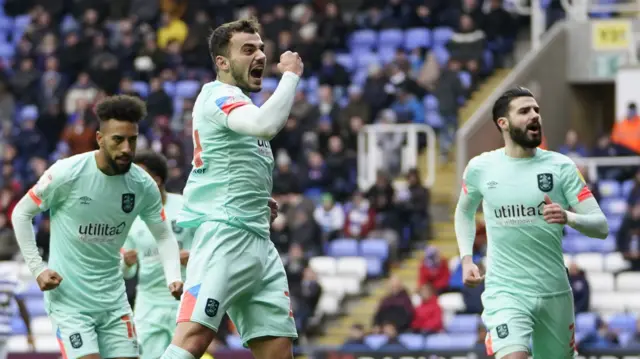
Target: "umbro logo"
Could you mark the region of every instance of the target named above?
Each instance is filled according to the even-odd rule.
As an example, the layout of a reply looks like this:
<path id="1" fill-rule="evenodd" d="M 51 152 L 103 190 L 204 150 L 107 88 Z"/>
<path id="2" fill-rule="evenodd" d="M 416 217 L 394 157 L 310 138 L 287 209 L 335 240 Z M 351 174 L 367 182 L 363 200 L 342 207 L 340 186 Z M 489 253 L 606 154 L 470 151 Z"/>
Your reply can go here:
<path id="1" fill-rule="evenodd" d="M 89 205 L 92 200 L 93 199 L 87 196 L 84 196 L 80 198 L 80 203 L 84 205 Z"/>
<path id="2" fill-rule="evenodd" d="M 486 184 L 488 188 L 489 189 L 493 189 L 497 187 L 498 183 L 495 181 L 491 181 Z"/>

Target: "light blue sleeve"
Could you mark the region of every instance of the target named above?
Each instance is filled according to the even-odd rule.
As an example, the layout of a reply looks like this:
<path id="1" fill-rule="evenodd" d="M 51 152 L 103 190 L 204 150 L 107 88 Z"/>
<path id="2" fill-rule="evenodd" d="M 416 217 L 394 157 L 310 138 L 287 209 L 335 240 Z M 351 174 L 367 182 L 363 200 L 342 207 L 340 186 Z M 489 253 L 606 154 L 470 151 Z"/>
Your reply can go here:
<path id="1" fill-rule="evenodd" d="M 461 257 L 470 256 L 473 254 L 473 245 L 475 241 L 475 236 L 476 228 L 475 217 L 478 207 L 482 201 L 483 197 L 478 185 L 480 174 L 480 162 L 478 158 L 474 158 L 469 163 L 463 175 L 462 184 L 462 188 L 455 212 L 454 226 L 459 249 Z"/>
<path id="2" fill-rule="evenodd" d="M 62 161 L 58 161 L 45 171 L 36 184 L 28 191 L 28 195 L 40 209 L 44 211 L 53 207 L 60 203 L 65 198 L 68 191 L 67 185 L 69 184 L 72 175 L 67 165 Z"/>
<path id="3" fill-rule="evenodd" d="M 572 163 L 563 163 L 561 166 L 560 172 L 562 183 L 562 190 L 566 200 L 570 207 L 574 207 L 581 202 L 589 198 L 593 198 L 593 195 L 576 165 Z"/>
<path id="4" fill-rule="evenodd" d="M 139 215 L 142 220 L 148 225 L 151 225 L 164 222 L 166 219 L 166 215 L 163 206 L 161 194 L 156 184 L 150 176 L 145 173 L 146 177 L 144 188 L 144 206 Z"/>

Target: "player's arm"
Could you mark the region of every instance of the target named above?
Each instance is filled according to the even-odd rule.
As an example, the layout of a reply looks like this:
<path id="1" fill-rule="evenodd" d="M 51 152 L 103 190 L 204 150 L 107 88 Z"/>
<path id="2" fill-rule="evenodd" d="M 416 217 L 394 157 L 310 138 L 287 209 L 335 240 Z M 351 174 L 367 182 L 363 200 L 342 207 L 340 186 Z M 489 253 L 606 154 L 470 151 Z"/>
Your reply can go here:
<path id="1" fill-rule="evenodd" d="M 461 257 L 464 261 L 465 257 L 472 258 L 473 252 L 473 246 L 475 241 L 476 223 L 475 219 L 477 210 L 482 200 L 482 195 L 477 185 L 477 171 L 475 167 L 473 159 L 467 167 L 464 172 L 461 192 L 457 204 L 454 217 L 454 224 L 456 236 Z"/>
<path id="2" fill-rule="evenodd" d="M 562 167 L 563 187 L 563 192 L 568 203 L 574 212 L 566 210 L 566 224 L 583 234 L 590 237 L 604 239 L 609 235 L 609 229 L 606 217 L 602 211 L 579 171 L 573 164 L 569 164 Z"/>
<path id="3" fill-rule="evenodd" d="M 166 280 L 169 287 L 173 295 L 178 299 L 182 293 L 182 284 L 179 251 L 179 246 L 171 228 L 169 221 L 167 221 L 162 203 L 160 191 L 154 181 L 149 176 L 146 190 L 147 194 L 146 201 L 147 205 L 140 214 L 141 219 L 145 222 L 151 233 L 156 241 L 160 258 L 162 263 Z"/>
<path id="4" fill-rule="evenodd" d="M 68 171 L 60 167 L 59 163 L 56 163 L 47 170 L 38 181 L 18 203 L 15 207 L 11 218 L 14 231 L 21 253 L 32 275 L 36 278 L 41 289 L 46 290 L 55 288 L 62 279 L 58 274 L 52 271 L 48 270 L 40 254 L 36 243 L 35 232 L 33 226 L 33 218 L 38 214 L 47 210 L 58 203 L 59 199 L 63 197 L 63 188 L 68 182 Z M 44 272 L 48 272 L 43 278 L 39 278 Z"/>
<path id="5" fill-rule="evenodd" d="M 260 107 L 243 100 L 234 101 L 233 96 L 228 96 L 217 99 L 216 103 L 227 116 L 227 126 L 236 133 L 268 139 L 272 139 L 283 128 L 287 121 L 293 104 L 297 86 L 300 78 L 294 72 L 285 72 L 282 77 L 276 89 L 269 99 Z"/>

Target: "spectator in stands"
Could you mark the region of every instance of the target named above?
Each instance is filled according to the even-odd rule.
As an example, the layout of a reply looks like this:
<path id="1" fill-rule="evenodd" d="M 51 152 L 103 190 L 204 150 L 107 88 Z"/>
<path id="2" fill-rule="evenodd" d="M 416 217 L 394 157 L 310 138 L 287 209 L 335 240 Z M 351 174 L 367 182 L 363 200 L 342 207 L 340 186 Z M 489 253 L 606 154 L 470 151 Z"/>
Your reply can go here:
<path id="1" fill-rule="evenodd" d="M 632 102 L 628 104 L 627 113 L 624 119 L 615 122 L 612 129 L 611 142 L 618 146 L 623 155 L 640 155 L 640 116 L 638 113 L 636 103 Z"/>
<path id="2" fill-rule="evenodd" d="M 323 156 L 318 152 L 315 151 L 308 154 L 307 166 L 303 181 L 304 183 L 304 188 L 308 190 L 323 191 L 327 190 L 330 179 Z"/>
<path id="3" fill-rule="evenodd" d="M 348 199 L 355 189 L 355 183 L 352 183 L 351 178 L 353 160 L 344 146 L 342 138 L 336 135 L 331 135 L 328 140 L 328 152 L 326 155 L 326 164 L 330 179 L 329 190 L 335 196 L 337 201 L 343 202 Z"/>
<path id="4" fill-rule="evenodd" d="M 382 133 L 377 135 L 378 142 L 377 142 L 382 158 L 383 170 L 393 176 L 397 176 L 401 170 L 402 147 L 404 146 L 406 139 L 406 135 L 399 132 L 397 133 L 390 132 L 386 133 Z M 398 112 L 390 109 L 386 109 L 381 111 L 376 122 L 380 124 L 392 125 L 396 123 L 398 119 L 397 116 Z"/>
<path id="5" fill-rule="evenodd" d="M 576 263 L 572 262 L 568 267 L 570 284 L 573 292 L 575 313 L 579 313 L 588 312 L 590 308 L 590 286 L 584 271 L 580 269 Z"/>
<path id="6" fill-rule="evenodd" d="M 588 155 L 587 149 L 579 140 L 578 134 L 575 130 L 571 129 L 566 133 L 564 144 L 559 148 L 559 152 L 566 155 L 570 157 L 587 157 Z"/>
<path id="7" fill-rule="evenodd" d="M 36 243 L 39 251 L 44 261 L 48 261 L 50 244 L 50 220 L 48 216 L 43 216 L 40 221 L 38 225 L 38 230 L 36 236 Z"/>
<path id="8" fill-rule="evenodd" d="M 438 302 L 438 296 L 431 285 L 427 283 L 420 287 L 419 292 L 421 302 L 415 309 L 415 315 L 411 325 L 413 331 L 425 334 L 431 334 L 443 331 L 444 327 L 442 310 Z"/>
<path id="9" fill-rule="evenodd" d="M 327 85 L 333 87 L 338 86 L 346 88 L 350 83 L 349 75 L 346 69 L 341 65 L 336 62 L 335 53 L 331 51 L 326 51 L 322 57 L 322 66 L 319 73 L 318 78 L 321 85 Z M 327 32 L 332 30 L 326 29 Z M 326 26 L 330 26 L 327 22 Z"/>
<path id="10" fill-rule="evenodd" d="M 350 330 L 349 336 L 341 348 L 346 351 L 366 351 L 372 349 L 364 342 L 365 334 L 364 328 L 362 324 L 353 324 Z"/>
<path id="11" fill-rule="evenodd" d="M 273 243 L 278 251 L 281 255 L 289 251 L 289 234 L 287 226 L 287 221 L 285 215 L 279 215 L 274 221 L 271 226 L 270 231 L 270 238 Z"/>
<path id="12" fill-rule="evenodd" d="M 458 31 L 457 29 L 447 46 L 451 53 L 451 59 L 459 61 L 464 69 L 470 73 L 474 79 L 473 83 L 477 84 L 485 43 L 485 35 L 483 31 L 476 26 L 472 17 L 466 14 L 460 16 Z"/>
<path id="13" fill-rule="evenodd" d="M 27 162 L 33 157 L 41 157 L 46 158 L 48 153 L 48 145 L 43 134 L 41 132 L 36 126 L 36 121 L 38 117 L 38 111 L 36 105 L 31 105 L 23 108 L 20 114 L 20 128 L 13 138 L 19 156 L 21 160 Z"/>
<path id="14" fill-rule="evenodd" d="M 590 177 L 588 172 L 588 168 L 585 166 L 577 165 L 578 169 L 582 175 L 588 187 L 591 191 L 594 197 L 598 202 L 602 199 L 598 183 L 593 181 Z"/>
<path id="15" fill-rule="evenodd" d="M 303 209 L 296 209 L 293 216 L 288 216 L 288 218 L 293 218 L 289 221 L 288 219 L 291 243 L 299 243 L 307 254 L 312 256 L 322 254 L 323 235 L 320 227 L 309 213 Z"/>
<path id="16" fill-rule="evenodd" d="M 14 234 L 12 230 L 9 226 L 7 217 L 4 213 L 0 213 L 0 261 L 7 261 L 12 260 L 19 250 Z"/>
<path id="17" fill-rule="evenodd" d="M 402 343 L 400 341 L 398 337 L 399 329 L 394 322 L 390 321 L 382 324 L 382 330 L 383 334 L 387 337 L 387 341 L 379 348 L 380 351 L 393 352 L 402 352 L 407 350 L 407 347 Z"/>
<path id="18" fill-rule="evenodd" d="M 286 150 L 282 150 L 277 152 L 276 161 L 276 169 L 274 173 L 273 186 L 273 194 L 277 196 L 282 195 L 301 194 L 300 184 L 297 171 L 294 170 L 291 166 L 292 162 Z"/>
<path id="19" fill-rule="evenodd" d="M 483 307 L 482 300 L 481 296 L 484 291 L 485 285 L 483 281 L 480 285 L 474 287 L 464 286 L 461 288 L 461 292 L 465 306 L 463 313 L 468 314 L 481 314 L 484 308 Z M 485 274 L 485 269 L 484 264 L 481 262 L 477 264 L 479 270 L 481 274 Z"/>
<path id="20" fill-rule="evenodd" d="M 305 332 L 309 324 L 309 319 L 313 317 L 322 294 L 323 290 L 318 281 L 316 273 L 309 267 L 305 267 L 299 286 L 296 285 L 296 290 L 300 291 L 297 293 L 291 292 L 294 297 L 295 306 L 293 308 L 297 327 L 299 332 Z"/>
<path id="21" fill-rule="evenodd" d="M 399 332 L 404 332 L 409 329 L 414 317 L 414 307 L 410 297 L 400 278 L 396 276 L 393 276 L 388 279 L 389 292 L 381 301 L 373 319 L 373 326 L 372 331 L 379 334 L 383 332 L 382 324 L 389 323 L 393 323 Z"/>
<path id="22" fill-rule="evenodd" d="M 299 285 L 302 279 L 304 271 L 308 264 L 303 248 L 299 243 L 291 243 L 288 254 L 283 260 L 284 267 L 287 274 L 287 278 L 290 285 L 291 292 L 296 294 L 301 292 Z"/>
<path id="23" fill-rule="evenodd" d="M 314 218 L 322 230 L 323 236 L 323 242 L 331 241 L 341 235 L 345 224 L 345 212 L 341 204 L 336 204 L 331 194 L 325 193 L 322 197 L 321 203 L 316 208 L 314 212 Z"/>
<path id="24" fill-rule="evenodd" d="M 638 170 L 634 178 L 634 184 L 631 190 L 627 199 L 627 202 L 628 206 L 632 206 L 640 202 L 640 170 Z"/>
<path id="25" fill-rule="evenodd" d="M 0 125 L 2 130 L 4 131 L 8 128 L 11 128 L 13 120 L 12 115 L 14 114 L 16 106 L 15 100 L 13 95 L 8 87 L 8 84 L 5 79 L 0 79 Z"/>
<path id="26" fill-rule="evenodd" d="M 345 222 L 344 233 L 346 237 L 360 239 L 366 238 L 375 225 L 375 211 L 369 206 L 369 201 L 365 199 L 360 191 L 355 191 L 352 196 L 351 202 L 349 204 L 349 208 L 346 213 Z"/>
<path id="27" fill-rule="evenodd" d="M 401 218 L 405 218 L 405 227 L 409 227 L 411 239 L 414 241 L 429 239 L 431 230 L 429 204 L 430 206 L 430 193 L 428 189 L 421 184 L 420 176 L 417 169 L 413 168 L 407 172 L 406 177 L 408 187 L 406 195 L 402 198 L 397 197 L 397 205 L 401 214 Z"/>
<path id="28" fill-rule="evenodd" d="M 348 87 L 348 93 L 349 99 L 347 104 L 340 112 L 338 119 L 338 129 L 339 133 L 343 138 L 348 136 L 350 129 L 350 119 L 353 117 L 360 117 L 366 124 L 372 121 L 372 105 L 365 100 L 363 96 L 363 87 L 356 85 L 352 85 Z"/>
<path id="29" fill-rule="evenodd" d="M 439 141 L 441 154 L 444 160 L 448 157 L 449 151 L 455 140 L 455 134 L 458 128 L 458 111 L 460 107 L 460 100 L 466 97 L 466 90 L 460 79 L 460 73 L 462 64 L 459 60 L 450 59 L 444 69 L 442 69 L 435 85 L 434 94 L 438 101 L 438 110 L 443 122 L 442 126 L 439 130 Z"/>
<path id="30" fill-rule="evenodd" d="M 624 258 L 629 262 L 631 271 L 640 271 L 640 204 L 636 204 L 628 211 L 623 220 L 616 236 L 617 247 L 618 251 L 622 253 Z"/>
<path id="31" fill-rule="evenodd" d="M 448 289 L 450 273 L 446 258 L 442 257 L 437 247 L 433 246 L 427 246 L 422 263 L 419 270 L 418 288 L 419 288 L 426 284 L 428 284 L 432 286 L 436 293 L 442 293 Z"/>

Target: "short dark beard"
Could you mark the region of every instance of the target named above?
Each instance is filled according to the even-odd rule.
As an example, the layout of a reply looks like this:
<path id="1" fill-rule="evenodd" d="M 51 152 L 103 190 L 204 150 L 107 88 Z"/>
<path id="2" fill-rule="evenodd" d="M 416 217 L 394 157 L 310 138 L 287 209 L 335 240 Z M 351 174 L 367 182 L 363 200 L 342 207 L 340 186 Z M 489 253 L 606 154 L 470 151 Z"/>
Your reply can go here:
<path id="1" fill-rule="evenodd" d="M 523 129 L 509 126 L 509 135 L 513 142 L 526 149 L 531 149 L 539 147 L 542 141 L 542 129 L 540 126 L 540 137 L 536 139 L 530 138 L 527 135 L 527 129 L 521 130 Z"/>
<path id="2" fill-rule="evenodd" d="M 124 169 L 120 167 L 116 161 L 110 157 L 107 157 L 107 162 L 112 171 L 114 175 L 119 175 L 127 173 L 130 170 L 131 166 L 131 161 Z"/>

